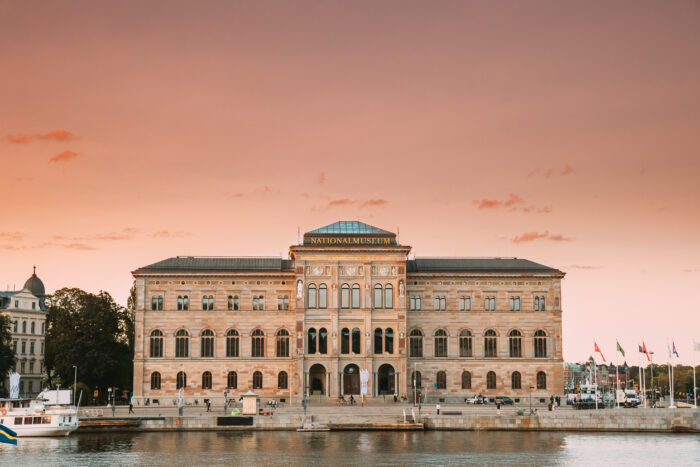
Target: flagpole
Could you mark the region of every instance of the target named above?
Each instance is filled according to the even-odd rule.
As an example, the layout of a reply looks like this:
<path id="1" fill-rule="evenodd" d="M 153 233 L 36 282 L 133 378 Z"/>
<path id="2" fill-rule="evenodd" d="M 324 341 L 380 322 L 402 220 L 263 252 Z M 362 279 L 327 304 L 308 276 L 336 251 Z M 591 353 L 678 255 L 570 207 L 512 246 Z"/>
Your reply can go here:
<path id="1" fill-rule="evenodd" d="M 694 408 L 697 409 L 697 393 L 696 374 L 695 356 L 696 348 L 696 344 L 694 339 L 693 342 L 693 380 L 694 404 Z"/>
<path id="2" fill-rule="evenodd" d="M 594 358 L 593 357 L 594 371 L 594 381 L 595 395 L 594 393 L 595 401 L 595 405 L 597 411 L 598 409 L 598 402 L 597 395 L 598 391 L 597 384 L 597 365 Z"/>

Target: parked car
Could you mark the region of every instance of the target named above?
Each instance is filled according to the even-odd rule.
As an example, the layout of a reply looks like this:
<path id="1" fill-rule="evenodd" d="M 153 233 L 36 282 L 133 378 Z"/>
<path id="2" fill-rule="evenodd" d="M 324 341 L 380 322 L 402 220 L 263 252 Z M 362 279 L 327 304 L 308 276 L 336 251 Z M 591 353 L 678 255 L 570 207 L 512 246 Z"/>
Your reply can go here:
<path id="1" fill-rule="evenodd" d="M 474 396 L 470 398 L 469 398 L 466 400 L 467 404 L 471 404 L 475 405 L 477 404 L 481 404 L 481 400 L 478 396 Z"/>
<path id="2" fill-rule="evenodd" d="M 513 405 L 514 403 L 514 401 L 509 397 L 503 396 L 505 397 L 497 397 L 495 398 L 494 403 L 498 404 L 499 403 L 503 405 Z"/>

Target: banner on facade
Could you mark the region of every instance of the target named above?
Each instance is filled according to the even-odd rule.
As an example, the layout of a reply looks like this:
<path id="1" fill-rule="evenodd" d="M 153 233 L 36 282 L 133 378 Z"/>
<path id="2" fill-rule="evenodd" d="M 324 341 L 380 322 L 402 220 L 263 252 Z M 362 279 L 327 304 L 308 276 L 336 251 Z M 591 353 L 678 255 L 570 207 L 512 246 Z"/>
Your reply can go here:
<path id="1" fill-rule="evenodd" d="M 367 395 L 368 393 L 368 389 L 369 371 L 365 369 L 361 369 L 360 372 L 361 394 L 363 395 Z"/>

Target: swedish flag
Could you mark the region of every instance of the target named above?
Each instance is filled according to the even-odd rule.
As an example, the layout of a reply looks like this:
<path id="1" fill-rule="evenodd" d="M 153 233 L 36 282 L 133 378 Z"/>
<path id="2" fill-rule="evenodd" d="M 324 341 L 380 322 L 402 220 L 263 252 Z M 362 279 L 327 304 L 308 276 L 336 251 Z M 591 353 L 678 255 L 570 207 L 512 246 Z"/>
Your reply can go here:
<path id="1" fill-rule="evenodd" d="M 4 443 L 17 445 L 17 433 L 10 429 L 0 424 L 0 442 Z"/>

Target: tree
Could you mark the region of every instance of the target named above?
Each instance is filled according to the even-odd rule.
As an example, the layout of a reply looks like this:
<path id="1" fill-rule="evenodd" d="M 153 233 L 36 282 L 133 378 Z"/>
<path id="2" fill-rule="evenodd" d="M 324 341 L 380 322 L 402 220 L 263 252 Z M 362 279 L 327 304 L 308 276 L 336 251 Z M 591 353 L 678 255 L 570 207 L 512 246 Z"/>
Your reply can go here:
<path id="1" fill-rule="evenodd" d="M 12 339 L 10 326 L 11 321 L 8 315 L 0 315 L 0 384 L 4 384 L 2 382 L 15 365 L 16 361 L 15 354 L 12 347 Z M 3 387 L 1 396 L 5 396 L 8 388 Z"/>
<path id="2" fill-rule="evenodd" d="M 64 385 L 72 384 L 74 375 L 73 365 L 77 365 L 79 379 L 91 388 L 99 388 L 101 394 L 105 394 L 108 387 L 130 388 L 133 374 L 133 334 L 134 330 L 133 313 L 117 304 L 107 292 L 92 294 L 76 288 L 65 288 L 57 291 L 49 298 L 47 311 L 46 353 L 45 360 L 48 374 L 58 377 Z"/>

